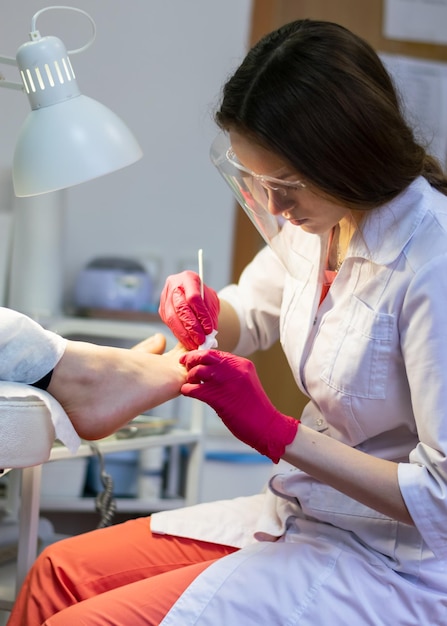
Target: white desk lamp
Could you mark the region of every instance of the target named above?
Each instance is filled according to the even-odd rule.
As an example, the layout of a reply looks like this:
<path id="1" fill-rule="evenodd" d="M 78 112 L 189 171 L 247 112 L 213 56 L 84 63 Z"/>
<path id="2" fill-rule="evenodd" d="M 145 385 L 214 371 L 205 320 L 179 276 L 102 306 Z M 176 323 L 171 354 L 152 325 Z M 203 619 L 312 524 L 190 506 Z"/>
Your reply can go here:
<path id="1" fill-rule="evenodd" d="M 51 6 L 38 11 L 32 18 L 30 40 L 18 49 L 16 58 L 0 56 L 0 63 L 17 66 L 23 83 L 0 80 L 0 87 L 26 91 L 32 109 L 24 123 L 18 137 L 13 160 L 13 183 L 16 196 L 21 197 L 35 196 L 64 189 L 115 171 L 133 163 L 142 157 L 142 152 L 138 143 L 121 119 L 101 104 L 81 94 L 66 48 L 59 38 L 51 36 L 42 37 L 36 27 L 37 18 L 45 11 L 53 9 L 73 10 L 83 14 L 90 20 L 93 28 L 92 39 L 83 47 L 69 53 L 73 54 L 83 51 L 93 43 L 96 30 L 94 20 L 84 11 L 73 7 Z M 61 299 L 60 280 L 60 214 L 63 197 L 59 194 L 51 194 L 33 203 L 19 203 L 14 230 L 14 244 L 10 295 L 8 305 L 34 317 L 43 317 L 59 313 L 57 302 Z"/>
<path id="2" fill-rule="evenodd" d="M 64 44 L 56 37 L 41 37 L 35 26 L 37 17 L 44 11 L 51 9 L 71 9 L 84 14 L 90 19 L 95 35 L 95 25 L 89 15 L 78 9 L 57 6 L 44 8 L 33 17 L 29 42 L 19 48 L 16 59 L 0 56 L 0 63 L 18 66 L 23 84 L 0 80 L 0 87 L 27 91 L 32 110 L 19 133 L 13 161 L 13 181 L 15 194 L 21 198 L 15 212 L 9 306 L 37 318 L 57 315 L 61 297 L 61 214 L 63 202 L 62 190 L 127 166 L 141 158 L 142 152 L 136 140 L 120 119 L 105 107 L 80 93 Z M 17 398 L 13 398 L 14 410 L 9 407 L 9 398 L 0 394 L 2 418 L 12 426 L 10 440 L 3 420 L 2 432 L 6 437 L 6 446 L 19 441 L 20 454 L 12 462 L 14 467 L 47 461 L 54 435 L 48 411 L 32 394 L 20 404 Z M 21 482 L 20 528 L 17 573 L 17 589 L 21 586 L 24 577 L 36 555 L 39 502 L 40 466 L 23 468 Z M 37 423 L 37 441 L 31 438 L 25 418 Z M 0 609 L 10 609 L 13 601 L 0 599 Z M 28 454 L 29 441 L 41 454 L 33 457 Z M 88 45 L 72 52 L 80 52 L 92 43 L 94 35 Z"/>
<path id="3" fill-rule="evenodd" d="M 13 177 L 14 189 L 17 196 L 30 196 L 66 188 L 106 174 L 132 164 L 142 156 L 142 151 L 133 135 L 117 116 L 101 104 L 81 94 L 65 47 L 61 40 L 52 36 L 42 37 L 36 29 L 36 20 L 42 12 L 52 9 L 65 9 L 77 11 L 87 16 L 93 25 L 93 37 L 87 45 L 69 53 L 73 54 L 83 51 L 93 43 L 95 32 L 95 25 L 91 17 L 83 11 L 70 7 L 48 7 L 33 15 L 30 40 L 18 49 L 16 59 L 0 56 L 0 63 L 18 65 L 23 84 L 0 81 L 0 87 L 25 89 L 32 109 L 18 136 L 13 163 Z"/>

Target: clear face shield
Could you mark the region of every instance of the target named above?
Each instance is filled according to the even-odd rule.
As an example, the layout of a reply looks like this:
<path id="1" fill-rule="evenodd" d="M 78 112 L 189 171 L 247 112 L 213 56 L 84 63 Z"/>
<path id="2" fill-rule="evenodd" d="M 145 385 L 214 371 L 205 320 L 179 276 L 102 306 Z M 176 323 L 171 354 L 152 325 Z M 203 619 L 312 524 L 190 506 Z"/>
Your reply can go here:
<path id="1" fill-rule="evenodd" d="M 229 138 L 226 133 L 221 132 L 212 143 L 210 152 L 211 160 L 231 189 L 235 197 L 267 244 L 271 247 L 288 271 L 293 275 L 296 260 L 289 237 L 284 236 L 282 229 L 285 221 L 282 214 L 295 205 L 297 193 L 307 185 L 299 181 L 283 180 L 254 173 L 246 168 L 240 163 L 232 150 Z"/>

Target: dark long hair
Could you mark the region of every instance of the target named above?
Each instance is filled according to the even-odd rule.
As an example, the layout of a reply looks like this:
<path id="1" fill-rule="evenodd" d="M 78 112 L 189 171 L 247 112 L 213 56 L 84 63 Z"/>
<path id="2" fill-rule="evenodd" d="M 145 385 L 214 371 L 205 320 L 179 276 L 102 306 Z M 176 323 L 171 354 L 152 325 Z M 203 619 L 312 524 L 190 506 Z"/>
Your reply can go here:
<path id="1" fill-rule="evenodd" d="M 319 189 L 349 207 L 365 209 L 380 205 L 396 196 L 418 176 L 422 175 L 435 187 L 447 196 L 447 179 L 438 163 L 415 138 L 413 131 L 404 116 L 396 89 L 381 60 L 369 44 L 342 26 L 329 22 L 304 19 L 290 23 L 267 35 L 254 46 L 223 89 L 221 104 L 215 116 L 217 124 L 224 129 L 238 131 L 285 159 L 296 171 Z"/>

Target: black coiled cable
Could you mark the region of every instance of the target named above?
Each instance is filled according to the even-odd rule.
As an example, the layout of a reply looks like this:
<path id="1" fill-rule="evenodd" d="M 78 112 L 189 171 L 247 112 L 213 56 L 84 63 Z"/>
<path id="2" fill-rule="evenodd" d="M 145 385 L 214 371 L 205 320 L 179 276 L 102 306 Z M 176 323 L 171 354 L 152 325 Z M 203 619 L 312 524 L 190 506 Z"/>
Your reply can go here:
<path id="1" fill-rule="evenodd" d="M 105 471 L 104 460 L 103 456 L 98 446 L 95 443 L 89 442 L 90 447 L 94 452 L 97 455 L 100 467 L 100 476 L 101 482 L 104 488 L 102 492 L 98 493 L 95 499 L 95 509 L 102 516 L 96 528 L 103 528 L 111 525 L 116 509 L 116 502 L 113 496 L 114 485 L 112 476 Z"/>

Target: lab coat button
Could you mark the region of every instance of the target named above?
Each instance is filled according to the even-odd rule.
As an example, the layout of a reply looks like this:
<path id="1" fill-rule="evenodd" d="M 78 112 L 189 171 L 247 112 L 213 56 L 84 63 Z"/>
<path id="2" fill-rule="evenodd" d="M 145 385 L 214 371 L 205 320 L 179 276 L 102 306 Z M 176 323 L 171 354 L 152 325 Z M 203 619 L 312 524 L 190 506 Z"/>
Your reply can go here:
<path id="1" fill-rule="evenodd" d="M 320 417 L 316 421 L 316 426 L 319 428 L 323 426 L 324 424 L 324 419 Z"/>

